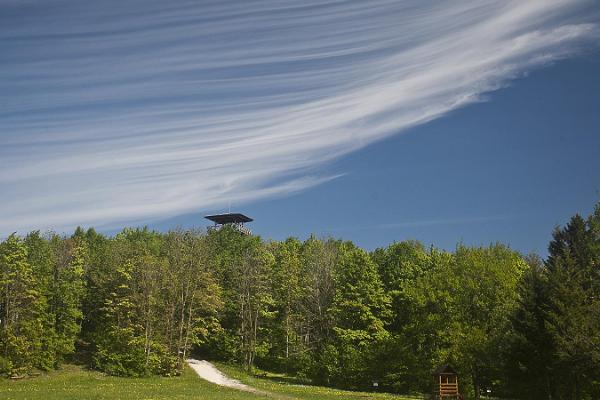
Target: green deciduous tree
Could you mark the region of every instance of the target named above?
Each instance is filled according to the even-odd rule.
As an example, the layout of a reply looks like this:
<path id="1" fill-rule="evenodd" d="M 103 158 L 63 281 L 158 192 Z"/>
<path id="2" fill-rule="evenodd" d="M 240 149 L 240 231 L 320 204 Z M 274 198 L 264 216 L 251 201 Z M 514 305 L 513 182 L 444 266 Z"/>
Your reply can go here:
<path id="1" fill-rule="evenodd" d="M 75 352 L 75 341 L 80 331 L 83 316 L 81 308 L 85 290 L 83 277 L 88 255 L 86 242 L 80 238 L 60 241 L 55 236 L 52 241 L 55 245 L 56 263 L 52 272 L 50 291 L 48 296 L 49 312 L 53 321 L 53 326 L 56 336 L 56 343 L 57 363 L 61 362 L 66 356 Z"/>
<path id="2" fill-rule="evenodd" d="M 287 368 L 291 367 L 290 356 L 292 360 L 297 353 L 303 350 L 302 335 L 304 324 L 304 320 L 301 310 L 301 303 L 305 293 L 306 283 L 306 277 L 302 270 L 302 258 L 301 253 L 302 243 L 296 239 L 291 238 L 281 243 L 272 243 L 269 249 L 274 254 L 274 262 L 271 274 L 271 281 L 274 304 L 277 315 L 273 329 L 274 336 L 271 341 L 274 362 L 279 359 L 284 359 L 281 363 Z"/>
<path id="3" fill-rule="evenodd" d="M 39 290 L 31 265 L 28 260 L 26 247 L 22 239 L 13 234 L 0 244 L 0 366 L 3 373 L 22 373 L 41 365 L 40 355 L 43 348 L 45 300 Z"/>
<path id="4" fill-rule="evenodd" d="M 163 277 L 163 283 L 162 287 L 167 289 L 154 301 L 166 306 L 169 324 L 167 328 L 169 339 L 169 348 L 171 352 L 177 354 L 179 369 L 183 368 L 183 363 L 193 346 L 205 342 L 215 329 L 220 329 L 216 314 L 222 307 L 221 288 L 212 270 L 213 264 L 210 258 L 209 245 L 205 237 L 194 231 L 172 231 L 167 234 L 164 244 L 165 261 L 161 269 Z M 164 313 L 159 313 L 155 316 L 159 318 Z"/>
<path id="5" fill-rule="evenodd" d="M 370 358 L 366 356 L 376 342 L 386 339 L 388 335 L 385 326 L 390 317 L 390 300 L 385 291 L 379 276 L 376 265 L 365 251 L 356 247 L 350 243 L 344 243 L 340 248 L 334 273 L 335 293 L 330 311 L 335 322 L 333 329 L 336 339 L 337 361 L 339 374 L 334 374 L 331 378 L 333 382 L 338 385 L 342 384 L 360 387 L 370 386 L 370 380 L 372 365 L 367 364 Z"/>
<path id="6" fill-rule="evenodd" d="M 302 266 L 302 274 L 305 280 L 303 291 L 303 298 L 300 305 L 303 322 L 301 330 L 302 341 L 305 352 L 298 355 L 299 368 L 302 376 L 308 377 L 317 383 L 328 383 L 335 363 L 335 358 L 330 357 L 332 347 L 334 319 L 330 309 L 333 303 L 335 292 L 335 282 L 334 275 L 339 251 L 340 243 L 334 240 L 319 240 L 312 236 L 304 242 L 301 250 Z"/>

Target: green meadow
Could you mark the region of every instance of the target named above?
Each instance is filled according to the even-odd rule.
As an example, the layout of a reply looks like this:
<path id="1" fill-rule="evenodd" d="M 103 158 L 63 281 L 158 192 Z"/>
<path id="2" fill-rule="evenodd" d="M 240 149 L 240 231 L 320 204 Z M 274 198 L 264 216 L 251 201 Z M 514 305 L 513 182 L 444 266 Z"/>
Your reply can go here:
<path id="1" fill-rule="evenodd" d="M 186 368 L 181 376 L 172 378 L 164 377 L 130 378 L 111 377 L 99 372 L 87 370 L 77 366 L 67 365 L 61 370 L 43 374 L 36 377 L 18 380 L 0 379 L 0 400 L 126 400 L 199 399 L 208 400 L 217 399 L 221 400 L 282 399 L 305 399 L 318 400 L 341 399 L 364 399 L 403 400 L 409 398 L 381 393 L 352 392 L 321 387 L 300 385 L 275 381 L 285 377 L 269 376 L 265 378 L 252 377 L 235 368 L 221 365 L 219 367 L 232 376 L 257 389 L 262 393 L 250 393 L 218 386 L 200 379 L 190 368 Z"/>

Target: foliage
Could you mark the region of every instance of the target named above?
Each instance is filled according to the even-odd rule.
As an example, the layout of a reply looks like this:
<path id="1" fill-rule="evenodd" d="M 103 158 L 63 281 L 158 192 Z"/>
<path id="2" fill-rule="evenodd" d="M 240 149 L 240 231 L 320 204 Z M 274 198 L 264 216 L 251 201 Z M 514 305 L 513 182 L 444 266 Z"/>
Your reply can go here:
<path id="1" fill-rule="evenodd" d="M 334 346 L 329 348 L 336 361 L 337 367 L 334 372 L 330 374 L 329 380 L 337 386 L 347 386 L 355 388 L 370 387 L 370 380 L 366 379 L 370 374 L 371 365 L 366 362 L 372 346 L 377 342 L 386 339 L 388 335 L 385 327 L 390 315 L 389 309 L 390 303 L 389 297 L 385 292 L 375 264 L 364 250 L 360 249 L 349 243 L 344 243 L 340 248 L 334 273 L 335 293 L 330 312 L 335 322 L 333 329 L 335 335 Z"/>
<path id="2" fill-rule="evenodd" d="M 27 249 L 22 239 L 13 234 L 0 244 L 0 353 L 2 357 L 0 364 L 5 373 L 19 374 L 27 371 L 34 367 L 41 367 L 43 363 L 39 356 L 42 352 L 44 329 L 44 317 L 43 312 L 46 305 L 43 295 L 40 291 L 31 266 L 27 257 Z"/>
<path id="3" fill-rule="evenodd" d="M 374 381 L 381 390 L 410 394 L 429 393 L 433 384 L 431 373 L 439 364 L 451 363 L 460 373 L 461 391 L 470 399 L 490 390 L 496 396 L 530 399 L 592 399 L 600 397 L 600 204 L 588 219 L 575 215 L 565 227 L 555 229 L 546 261 L 534 255 L 524 257 L 502 244 L 474 247 L 459 244 L 453 252 L 426 247 L 415 241 L 398 242 L 369 253 L 346 241 L 315 238 L 265 242 L 260 237 L 244 235 L 230 227 L 204 232 L 175 230 L 165 233 L 128 228 L 111 238 L 79 227 L 71 237 L 32 232 L 23 239 L 13 234 L 0 243 L 0 374 L 21 375 L 36 369 L 49 370 L 74 359 L 112 375 L 142 377 L 150 375 L 174 376 L 185 372 L 185 359 L 191 355 L 237 363 L 249 372 L 257 367 L 292 374 L 303 381 L 358 390 L 371 389 Z"/>
<path id="4" fill-rule="evenodd" d="M 536 266 L 521 287 L 521 303 L 513 322 L 513 345 L 507 359 L 507 374 L 524 383 L 515 388 L 516 394 L 536 398 L 592 399 L 600 396 L 600 205 L 587 220 L 578 215 L 574 216 L 564 228 L 556 228 L 549 246 L 549 256 L 544 267 Z"/>

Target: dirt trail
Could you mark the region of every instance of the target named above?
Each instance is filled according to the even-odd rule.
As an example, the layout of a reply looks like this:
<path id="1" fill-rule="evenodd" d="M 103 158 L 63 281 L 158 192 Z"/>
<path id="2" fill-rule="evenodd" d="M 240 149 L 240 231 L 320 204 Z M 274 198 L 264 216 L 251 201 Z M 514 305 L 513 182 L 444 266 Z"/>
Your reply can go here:
<path id="1" fill-rule="evenodd" d="M 271 398 L 274 398 L 284 400 L 297 400 L 297 398 L 275 393 L 268 392 L 256 389 L 240 382 L 227 376 L 220 371 L 211 363 L 205 360 L 187 359 L 186 361 L 191 368 L 197 373 L 199 377 L 205 380 L 218 385 L 248 392 Z"/>
<path id="2" fill-rule="evenodd" d="M 237 380 L 229 378 L 220 371 L 210 362 L 203 360 L 188 359 L 186 361 L 195 372 L 202 378 L 210 382 L 218 385 L 255 393 L 260 393 L 260 391 L 242 383 Z"/>

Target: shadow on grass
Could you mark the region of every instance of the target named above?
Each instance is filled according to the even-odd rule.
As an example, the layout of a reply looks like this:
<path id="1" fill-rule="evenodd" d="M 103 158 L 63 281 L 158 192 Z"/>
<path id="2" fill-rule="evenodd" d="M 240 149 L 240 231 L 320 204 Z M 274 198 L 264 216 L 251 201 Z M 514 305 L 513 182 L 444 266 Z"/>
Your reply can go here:
<path id="1" fill-rule="evenodd" d="M 254 375 L 254 377 L 261 379 L 267 380 L 278 383 L 290 384 L 303 385 L 310 385 L 310 381 L 296 377 L 285 375 L 276 375 L 268 373 L 259 373 Z"/>

